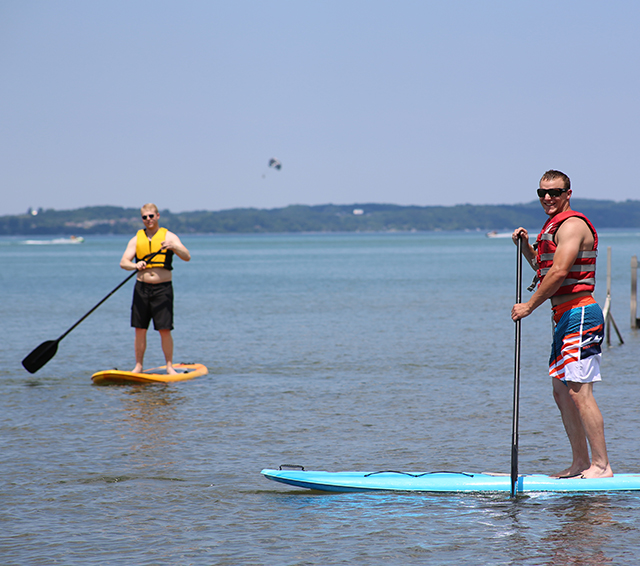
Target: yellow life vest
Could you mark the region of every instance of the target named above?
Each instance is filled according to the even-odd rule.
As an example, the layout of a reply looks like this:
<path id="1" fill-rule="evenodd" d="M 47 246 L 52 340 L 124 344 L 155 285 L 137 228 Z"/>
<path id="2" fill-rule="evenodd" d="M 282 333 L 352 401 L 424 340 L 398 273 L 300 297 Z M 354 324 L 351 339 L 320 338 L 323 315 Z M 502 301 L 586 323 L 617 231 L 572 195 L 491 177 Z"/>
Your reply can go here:
<path id="1" fill-rule="evenodd" d="M 159 228 L 150 241 L 144 229 L 139 230 L 137 233 L 136 256 L 136 261 L 148 261 L 145 259 L 155 252 L 161 251 L 161 244 L 166 238 L 167 228 Z M 147 262 L 147 268 L 158 267 L 162 267 L 168 270 L 172 270 L 172 265 L 173 251 L 170 250 L 156 254 L 151 260 Z"/>

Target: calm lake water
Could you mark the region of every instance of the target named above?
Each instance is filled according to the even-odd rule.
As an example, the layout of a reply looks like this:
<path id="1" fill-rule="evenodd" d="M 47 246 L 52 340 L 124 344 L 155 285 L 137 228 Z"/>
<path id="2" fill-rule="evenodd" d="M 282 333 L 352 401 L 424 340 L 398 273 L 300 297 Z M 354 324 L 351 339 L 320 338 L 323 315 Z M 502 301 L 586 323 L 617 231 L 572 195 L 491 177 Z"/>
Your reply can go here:
<path id="1" fill-rule="evenodd" d="M 187 265 L 176 258 L 175 362 L 204 362 L 209 376 L 168 386 L 94 387 L 89 376 L 101 369 L 133 367 L 133 332 L 128 323 L 133 280 L 114 295 L 61 342 L 56 356 L 34 376 L 25 372 L 19 361 L 42 341 L 56 339 L 128 275 L 117 266 L 128 237 L 95 237 L 77 245 L 24 243 L 27 238 L 0 238 L 2 340 L 0 344 L 0 558 L 3 565 L 333 565 L 420 564 L 635 565 L 640 551 L 640 494 L 540 495 L 509 500 L 508 495 L 320 494 L 268 482 L 258 471 L 285 463 L 326 470 L 451 470 L 509 472 L 513 383 L 514 327 L 509 315 L 515 295 L 516 249 L 508 238 L 487 238 L 481 233 L 182 236 L 194 259 Z M 620 345 L 615 334 L 603 357 L 603 383 L 596 385 L 614 472 L 640 472 L 640 336 L 629 323 L 630 258 L 640 254 L 640 231 L 602 231 L 596 299 L 603 305 L 606 293 L 606 249 L 612 246 L 612 312 L 626 343 Z M 569 447 L 553 400 L 546 367 L 551 333 L 549 308 L 544 306 L 523 322 L 520 423 L 520 472 L 554 473 L 569 464 Z M 163 365 L 158 335 L 150 331 L 146 366 Z M 532 274 L 525 265 L 525 288 Z"/>

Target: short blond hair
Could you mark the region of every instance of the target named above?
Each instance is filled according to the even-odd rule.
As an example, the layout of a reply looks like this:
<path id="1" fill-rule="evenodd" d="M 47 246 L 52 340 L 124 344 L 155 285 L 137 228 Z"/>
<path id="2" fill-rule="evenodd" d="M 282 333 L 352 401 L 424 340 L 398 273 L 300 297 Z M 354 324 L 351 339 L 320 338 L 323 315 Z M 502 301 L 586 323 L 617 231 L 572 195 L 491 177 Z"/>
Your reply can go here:
<path id="1" fill-rule="evenodd" d="M 141 208 L 141 212 L 145 210 L 153 210 L 156 214 L 160 214 L 156 205 L 152 203 L 146 203 L 148 204 L 144 204 Z"/>
<path id="2" fill-rule="evenodd" d="M 570 178 L 564 173 L 560 171 L 556 170 L 549 170 L 544 173 L 540 181 L 552 181 L 555 179 L 561 179 L 563 183 L 565 190 L 570 190 L 571 186 Z"/>

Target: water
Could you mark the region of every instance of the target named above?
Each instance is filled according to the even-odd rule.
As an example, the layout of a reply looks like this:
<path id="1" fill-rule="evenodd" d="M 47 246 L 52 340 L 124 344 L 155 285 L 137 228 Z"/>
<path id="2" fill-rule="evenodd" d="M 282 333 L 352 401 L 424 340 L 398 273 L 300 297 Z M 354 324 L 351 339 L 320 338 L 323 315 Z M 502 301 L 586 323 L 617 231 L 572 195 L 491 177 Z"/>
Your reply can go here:
<path id="1" fill-rule="evenodd" d="M 510 500 L 507 495 L 319 494 L 268 482 L 258 471 L 285 463 L 333 471 L 359 469 L 510 471 L 514 328 L 508 315 L 515 295 L 515 248 L 508 239 L 489 239 L 478 233 L 192 236 L 182 238 L 194 257 L 188 265 L 176 259 L 175 361 L 197 361 L 209 366 L 209 376 L 189 382 L 141 388 L 91 386 L 90 375 L 99 369 L 133 367 L 133 331 L 127 326 L 133 282 L 121 289 L 61 342 L 56 356 L 34 376 L 24 371 L 19 361 L 42 341 L 55 339 L 128 275 L 117 267 L 127 238 L 95 236 L 78 245 L 26 245 L 21 238 L 0 238 L 3 339 L 0 343 L 0 557 L 5 565 L 197 565 L 544 564 L 635 565 L 640 547 L 640 494 L 538 495 Z M 605 419 L 610 456 L 615 472 L 638 472 L 639 334 L 629 328 L 629 261 L 640 249 L 640 233 L 603 231 L 596 298 L 605 303 L 607 246 L 613 249 L 612 311 L 626 344 L 620 346 L 615 335 L 603 358 L 604 381 L 595 388 Z M 520 472 L 552 473 L 568 465 L 569 450 L 545 372 L 550 339 L 550 311 L 544 306 L 523 322 L 520 440 Z M 149 332 L 147 367 L 163 364 L 157 333 Z"/>

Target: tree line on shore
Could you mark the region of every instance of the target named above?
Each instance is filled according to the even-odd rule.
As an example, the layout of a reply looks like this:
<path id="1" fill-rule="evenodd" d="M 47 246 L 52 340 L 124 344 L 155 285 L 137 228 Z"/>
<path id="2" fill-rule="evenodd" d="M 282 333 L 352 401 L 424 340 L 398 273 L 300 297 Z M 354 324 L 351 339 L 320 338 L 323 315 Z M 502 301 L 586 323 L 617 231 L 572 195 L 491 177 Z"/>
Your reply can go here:
<path id="1" fill-rule="evenodd" d="M 538 228 L 547 219 L 537 200 L 526 204 L 503 205 L 407 206 L 387 204 L 318 205 L 314 206 L 296 205 L 272 209 L 243 208 L 218 211 L 198 211 L 175 213 L 161 209 L 161 225 L 177 233 L 246 233 L 412 231 L 456 230 L 505 231 L 521 226 L 531 229 Z M 68 210 L 41 209 L 20 215 L 0 216 L 0 235 L 61 235 L 130 234 L 141 227 L 139 209 L 110 206 L 97 206 Z M 597 228 L 640 228 L 640 200 L 630 200 L 622 202 L 573 198 L 572 208 L 586 214 Z"/>

